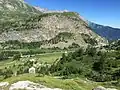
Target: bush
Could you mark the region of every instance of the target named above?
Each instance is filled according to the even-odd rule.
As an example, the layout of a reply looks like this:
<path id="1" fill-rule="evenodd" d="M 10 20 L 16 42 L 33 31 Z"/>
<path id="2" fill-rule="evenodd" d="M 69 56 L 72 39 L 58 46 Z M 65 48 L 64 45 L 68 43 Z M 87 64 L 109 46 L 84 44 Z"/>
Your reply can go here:
<path id="1" fill-rule="evenodd" d="M 11 77 L 13 75 L 13 71 L 9 68 L 5 68 L 3 71 L 4 80 L 5 79 Z"/>
<path id="2" fill-rule="evenodd" d="M 111 81 L 112 79 L 112 75 L 102 74 L 98 73 L 100 72 L 92 71 L 91 73 L 87 75 L 88 78 L 94 81 L 100 82 Z"/>
<path id="3" fill-rule="evenodd" d="M 13 56 L 13 60 L 20 60 L 21 56 L 20 52 L 19 54 Z"/>

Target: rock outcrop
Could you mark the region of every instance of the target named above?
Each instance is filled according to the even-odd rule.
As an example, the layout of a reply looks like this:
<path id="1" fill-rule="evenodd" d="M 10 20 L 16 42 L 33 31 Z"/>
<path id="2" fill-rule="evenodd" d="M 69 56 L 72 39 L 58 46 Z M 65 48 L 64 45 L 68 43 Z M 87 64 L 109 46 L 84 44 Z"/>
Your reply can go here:
<path id="1" fill-rule="evenodd" d="M 52 89 L 53 88 L 48 88 L 44 86 L 37 83 L 35 83 L 28 81 L 20 81 L 18 82 L 17 82 L 11 85 L 9 89 L 10 90 L 23 90 L 21 89 L 30 90 L 63 90 L 58 88 L 54 88 Z"/>
<path id="2" fill-rule="evenodd" d="M 101 86 L 97 86 L 99 87 L 92 89 L 95 90 L 116 90 L 118 89 L 110 88 L 106 88 Z"/>

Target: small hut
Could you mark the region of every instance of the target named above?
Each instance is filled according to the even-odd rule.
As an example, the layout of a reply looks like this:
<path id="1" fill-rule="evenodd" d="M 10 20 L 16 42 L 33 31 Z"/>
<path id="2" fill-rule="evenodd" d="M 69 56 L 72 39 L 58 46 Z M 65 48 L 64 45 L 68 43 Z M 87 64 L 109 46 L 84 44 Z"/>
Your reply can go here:
<path id="1" fill-rule="evenodd" d="M 30 68 L 29 69 L 29 73 L 31 74 L 35 74 L 36 72 L 35 73 L 35 69 L 36 68 L 32 67 Z"/>

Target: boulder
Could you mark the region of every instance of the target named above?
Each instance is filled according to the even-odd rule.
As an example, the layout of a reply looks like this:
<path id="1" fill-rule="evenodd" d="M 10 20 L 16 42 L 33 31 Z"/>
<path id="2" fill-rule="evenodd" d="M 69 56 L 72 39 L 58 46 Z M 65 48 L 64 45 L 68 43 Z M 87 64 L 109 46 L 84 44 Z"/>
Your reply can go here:
<path id="1" fill-rule="evenodd" d="M 4 90 L 4 88 L 5 88 L 10 84 L 7 82 L 0 82 L 0 89 L 1 90 L 1 89 Z"/>
<path id="2" fill-rule="evenodd" d="M 106 88 L 101 86 L 97 86 L 99 87 L 92 89 L 95 90 L 116 90 L 118 89 L 110 88 Z"/>
<path id="3" fill-rule="evenodd" d="M 107 89 L 101 86 L 97 86 L 99 87 L 92 89 L 95 90 L 105 90 Z"/>

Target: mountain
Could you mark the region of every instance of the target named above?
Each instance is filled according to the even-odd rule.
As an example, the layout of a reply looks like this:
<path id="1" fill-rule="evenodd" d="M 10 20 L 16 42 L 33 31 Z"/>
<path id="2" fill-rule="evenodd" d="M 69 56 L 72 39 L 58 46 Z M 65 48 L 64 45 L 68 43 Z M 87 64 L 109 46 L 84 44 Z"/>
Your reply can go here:
<path id="1" fill-rule="evenodd" d="M 63 13 L 48 13 L 40 15 L 38 15 L 31 17 L 28 19 L 15 22 L 2 24 L 0 25 L 2 28 L 1 27 L 0 42 L 1 42 L 13 40 L 17 40 L 21 42 L 34 42 L 43 41 L 47 40 L 49 42 L 44 44 L 45 47 L 57 47 L 61 46 L 62 47 L 72 45 L 73 42 L 80 45 L 95 44 L 101 44 L 106 43 L 106 40 L 95 33 L 89 28 L 88 27 L 87 23 L 82 20 L 77 13 L 71 12 L 65 12 Z M 5 24 L 5 28 L 4 26 Z"/>
<path id="2" fill-rule="evenodd" d="M 2 0 L 0 0 L 0 1 L 2 4 L 0 7 L 1 7 L 0 12 L 5 12 L 0 14 L 2 21 L 0 24 L 0 42 L 16 41 L 14 40 L 16 40 L 20 42 L 41 42 L 42 44 L 41 48 L 42 47 L 45 48 L 58 47 L 62 48 L 76 45 L 85 46 L 89 44 L 92 45 L 103 45 L 107 43 L 107 41 L 106 39 L 101 37 L 95 33 L 91 30 L 86 22 L 82 19 L 78 13 L 74 12 L 51 12 L 43 13 L 39 10 L 25 3 L 24 1 L 20 0 L 6 0 L 5 2 Z"/>
<path id="3" fill-rule="evenodd" d="M 115 40 L 120 39 L 120 29 L 118 28 L 114 28 L 107 26 L 105 26 L 97 24 L 90 22 L 88 22 L 88 23 L 92 30 L 101 36 L 104 37 L 109 40 Z"/>
<path id="4" fill-rule="evenodd" d="M 21 19 L 22 18 L 23 19 L 29 16 L 39 13 L 42 13 L 40 11 L 31 6 L 24 2 L 24 0 L 0 0 L 0 19 L 1 21 L 10 20 L 8 21 L 12 20 Z"/>

